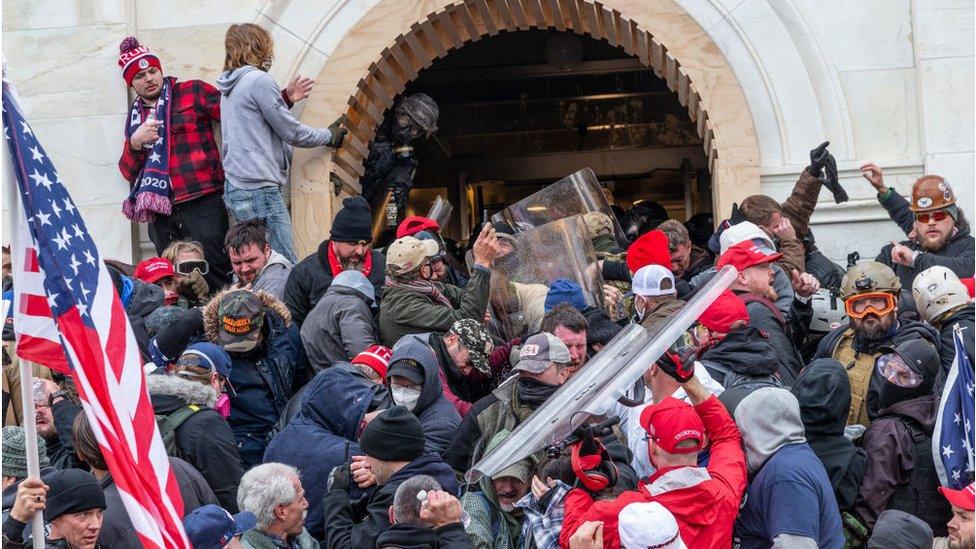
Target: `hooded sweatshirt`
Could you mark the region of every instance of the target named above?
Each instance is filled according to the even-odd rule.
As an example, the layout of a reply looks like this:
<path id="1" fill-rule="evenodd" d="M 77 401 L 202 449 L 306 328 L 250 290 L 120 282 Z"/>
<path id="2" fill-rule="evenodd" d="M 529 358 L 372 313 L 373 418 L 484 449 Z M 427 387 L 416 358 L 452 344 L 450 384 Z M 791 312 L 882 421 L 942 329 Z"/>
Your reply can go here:
<path id="1" fill-rule="evenodd" d="M 762 380 L 772 381 L 782 365 L 780 359 L 766 337 L 758 329 L 747 327 L 729 332 L 723 340 L 703 352 L 698 361 L 706 367 L 714 380 L 728 388 L 743 380 L 753 381 Z"/>
<path id="2" fill-rule="evenodd" d="M 359 271 L 343 271 L 333 279 L 332 284 L 306 318 L 301 327 L 301 335 L 310 363 L 315 370 L 320 370 L 339 362 L 348 362 L 368 347 L 378 342 L 379 334 L 372 312 L 371 307 L 374 302 L 374 288 L 367 278 Z"/>
<path id="3" fill-rule="evenodd" d="M 267 262 L 258 275 L 252 284 L 250 289 L 253 291 L 264 291 L 272 295 L 278 299 L 283 299 L 285 285 L 293 265 L 285 256 L 276 251 L 272 250 Z M 240 286 L 235 274 L 234 279 L 235 286 Z"/>
<path id="4" fill-rule="evenodd" d="M 420 421 L 423 427 L 426 441 L 424 450 L 441 454 L 454 438 L 461 419 L 457 410 L 444 395 L 439 365 L 432 349 L 418 338 L 403 338 L 393 349 L 393 355 L 390 365 L 391 369 L 396 361 L 406 359 L 416 361 L 423 369 L 424 378 L 419 398 L 412 412 Z"/>
<path id="5" fill-rule="evenodd" d="M 739 427 L 744 445 L 748 470 L 753 477 L 746 492 L 743 507 L 736 523 L 735 536 L 743 549 L 772 547 L 774 543 L 788 543 L 792 547 L 843 548 L 844 540 L 840 515 L 830 482 L 820 461 L 806 442 L 797 399 L 785 388 L 764 387 L 751 392 L 734 408 L 733 415 Z"/>
<path id="6" fill-rule="evenodd" d="M 224 71 L 216 81 L 220 93 L 222 146 L 221 153 L 224 171 L 228 182 L 239 188 L 250 189 L 283 185 L 287 178 L 292 146 L 315 147 L 327 144 L 332 137 L 330 130 L 309 127 L 299 122 L 289 111 L 278 85 L 270 74 L 253 66 L 244 66 L 231 71 Z"/>
<path id="7" fill-rule="evenodd" d="M 812 362 L 801 371 L 792 390 L 799 403 L 807 442 L 824 465 L 834 491 L 840 509 L 844 511 L 851 509 L 866 468 L 867 457 L 864 449 L 856 446 L 844 436 L 847 415 L 851 404 L 850 380 L 843 366 L 835 359 L 819 359 Z"/>

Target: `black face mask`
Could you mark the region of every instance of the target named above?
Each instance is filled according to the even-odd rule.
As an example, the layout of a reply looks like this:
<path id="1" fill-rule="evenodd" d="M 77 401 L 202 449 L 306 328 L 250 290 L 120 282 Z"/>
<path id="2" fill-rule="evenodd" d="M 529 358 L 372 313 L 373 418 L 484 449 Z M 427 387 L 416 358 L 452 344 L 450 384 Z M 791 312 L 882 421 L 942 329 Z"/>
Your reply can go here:
<path id="1" fill-rule="evenodd" d="M 897 403 L 932 394 L 934 384 L 935 372 L 929 372 L 910 366 L 910 368 L 922 377 L 922 382 L 914 387 L 903 387 L 890 382 L 875 369 L 869 383 L 869 388 L 866 396 L 868 417 L 873 420 L 880 416 L 881 411 Z"/>
<path id="2" fill-rule="evenodd" d="M 532 378 L 522 378 L 518 380 L 519 398 L 523 404 L 533 407 L 540 405 L 554 393 L 561 386 L 548 384 Z"/>

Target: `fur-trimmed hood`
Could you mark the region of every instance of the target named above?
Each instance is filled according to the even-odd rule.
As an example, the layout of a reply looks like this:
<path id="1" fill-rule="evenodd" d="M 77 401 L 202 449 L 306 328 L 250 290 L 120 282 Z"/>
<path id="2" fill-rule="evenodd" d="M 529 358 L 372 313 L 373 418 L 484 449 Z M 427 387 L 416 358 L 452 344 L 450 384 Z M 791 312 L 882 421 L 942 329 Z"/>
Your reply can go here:
<path id="1" fill-rule="evenodd" d="M 216 294 L 207 304 L 203 310 L 203 320 L 205 335 L 209 341 L 215 342 L 220 329 L 220 323 L 217 313 L 219 304 L 226 295 L 231 292 L 238 290 L 232 289 L 226 289 Z M 278 317 L 281 321 L 281 328 L 285 328 L 289 326 L 291 322 L 291 316 L 289 310 L 283 302 L 267 292 L 259 291 L 254 292 L 261 300 L 266 314 L 270 314 Z"/>
<path id="2" fill-rule="evenodd" d="M 152 400 L 157 401 L 161 397 L 173 397 L 181 401 L 186 405 L 198 405 L 212 408 L 216 402 L 217 396 L 216 392 L 211 386 L 173 375 L 158 375 L 147 375 L 147 390 Z"/>

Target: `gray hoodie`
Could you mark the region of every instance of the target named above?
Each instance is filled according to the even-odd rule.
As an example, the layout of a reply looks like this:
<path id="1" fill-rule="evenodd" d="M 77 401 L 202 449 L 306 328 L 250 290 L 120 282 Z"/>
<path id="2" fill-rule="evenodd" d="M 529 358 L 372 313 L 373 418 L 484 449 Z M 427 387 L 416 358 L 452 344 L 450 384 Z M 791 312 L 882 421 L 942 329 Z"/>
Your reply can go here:
<path id="1" fill-rule="evenodd" d="M 336 276 L 323 296 L 305 319 L 301 327 L 301 336 L 310 363 L 316 371 L 326 368 L 338 362 L 348 362 L 368 347 L 378 342 L 378 331 L 371 308 L 375 301 L 375 293 L 371 282 L 361 272 L 353 270 L 344 270 Z"/>
<path id="2" fill-rule="evenodd" d="M 292 146 L 313 147 L 326 145 L 332 137 L 328 129 L 312 128 L 301 123 L 290 113 L 278 85 L 268 73 L 253 66 L 245 66 L 231 71 L 225 71 L 216 81 L 221 94 L 222 163 L 227 180 L 238 188 L 253 189 L 285 184 L 287 178 Z"/>
<path id="3" fill-rule="evenodd" d="M 763 387 L 753 391 L 734 407 L 733 416 L 741 434 L 746 456 L 748 470 L 751 475 L 759 470 L 771 456 L 784 446 L 791 444 L 805 443 L 806 439 L 797 399 L 789 390 L 778 387 Z"/>
<path id="4" fill-rule="evenodd" d="M 293 264 L 284 256 L 276 251 L 272 250 L 267 262 L 250 287 L 251 291 L 264 291 L 272 295 L 278 299 L 283 300 L 284 289 Z M 236 288 L 242 288 L 235 273 L 233 286 Z"/>

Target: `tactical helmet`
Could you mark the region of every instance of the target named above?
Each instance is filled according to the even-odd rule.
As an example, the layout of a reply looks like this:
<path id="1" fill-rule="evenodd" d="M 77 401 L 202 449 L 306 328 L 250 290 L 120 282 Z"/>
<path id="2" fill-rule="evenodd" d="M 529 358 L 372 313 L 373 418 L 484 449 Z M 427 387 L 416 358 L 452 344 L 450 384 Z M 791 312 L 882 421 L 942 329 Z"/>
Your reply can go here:
<path id="1" fill-rule="evenodd" d="M 912 192 L 912 198 L 910 206 L 911 211 L 916 212 L 921 212 L 937 210 L 953 205 L 956 201 L 954 193 L 951 187 L 942 177 L 935 175 L 925 175 L 917 180 L 913 185 Z"/>
<path id="2" fill-rule="evenodd" d="M 840 297 L 845 300 L 855 295 L 865 293 L 884 292 L 891 293 L 896 297 L 900 294 L 901 288 L 900 281 L 891 268 L 881 263 L 873 261 L 859 263 L 849 269 L 842 279 Z"/>
<path id="3" fill-rule="evenodd" d="M 919 273 L 914 280 L 912 286 L 912 292 L 918 312 L 926 321 L 931 322 L 948 312 L 962 305 L 969 303 L 970 299 L 966 288 L 954 272 L 944 266 L 934 266 Z"/>
<path id="4" fill-rule="evenodd" d="M 424 93 L 417 93 L 405 97 L 398 106 L 398 110 L 408 116 L 424 130 L 429 135 L 436 131 L 437 127 L 437 120 L 439 116 L 439 108 L 430 96 Z"/>
<path id="5" fill-rule="evenodd" d="M 809 326 L 809 332 L 817 334 L 825 334 L 843 324 L 847 317 L 844 304 L 833 292 L 828 289 L 819 289 L 811 298 L 812 315 Z"/>

